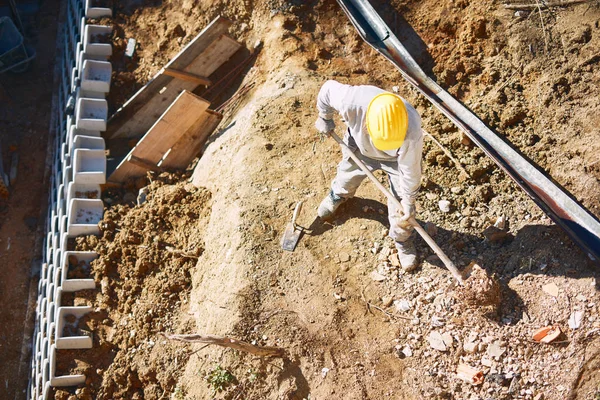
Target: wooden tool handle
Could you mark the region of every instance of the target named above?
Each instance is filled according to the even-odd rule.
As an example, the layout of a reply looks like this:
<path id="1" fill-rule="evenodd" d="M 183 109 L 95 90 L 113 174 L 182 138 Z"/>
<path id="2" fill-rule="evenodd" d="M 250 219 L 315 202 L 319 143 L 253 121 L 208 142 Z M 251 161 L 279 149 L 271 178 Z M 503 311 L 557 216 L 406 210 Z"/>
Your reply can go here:
<path id="1" fill-rule="evenodd" d="M 422 238 L 426 241 L 429 246 L 442 261 L 447 268 L 461 285 L 463 285 L 463 277 L 454 264 L 420 224 L 412 216 L 408 221 L 417 231 Z M 350 156 L 361 169 L 382 193 L 401 210 L 403 209 L 401 203 L 373 174 L 351 149 L 332 131 L 328 133 L 335 141 L 348 151 Z"/>
<path id="2" fill-rule="evenodd" d="M 296 221 L 296 220 L 301 210 L 303 202 L 301 201 L 300 201 L 296 204 L 292 219 L 292 224 L 295 230 L 297 226 Z"/>

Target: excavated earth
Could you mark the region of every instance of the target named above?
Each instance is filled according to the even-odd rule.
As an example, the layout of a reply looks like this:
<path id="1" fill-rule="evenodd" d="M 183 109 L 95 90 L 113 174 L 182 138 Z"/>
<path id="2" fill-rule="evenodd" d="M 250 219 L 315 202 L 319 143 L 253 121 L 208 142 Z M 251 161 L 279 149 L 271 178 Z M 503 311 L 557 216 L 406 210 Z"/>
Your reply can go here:
<path id="1" fill-rule="evenodd" d="M 55 399 L 422 399 L 600 399 L 600 333 L 598 268 L 498 167 L 413 89 L 387 61 L 362 42 L 335 1 L 184 1 L 120 2 L 116 9 L 116 49 L 130 36 L 139 41 L 136 59 L 128 63 L 115 54 L 111 108 L 116 109 L 218 14 L 232 19 L 231 34 L 250 48 L 260 39 L 260 54 L 234 88 L 250 88 L 225 106 L 223 123 L 210 139 L 193 173 L 153 175 L 103 195 L 107 206 L 100 236 L 78 241 L 77 249 L 95 249 L 101 257 L 90 265 L 99 290 L 66 299 L 74 304 L 91 304 L 96 312 L 71 327 L 93 333 L 95 348 L 67 355 L 63 371 L 85 371 L 88 381 L 85 388 L 55 391 Z M 600 4 L 593 2 L 514 13 L 500 2 L 374 1 L 374 6 L 426 72 L 584 204 L 596 217 L 600 216 L 600 142 L 596 139 L 600 118 Z M 387 234 L 385 198 L 367 181 L 354 199 L 344 204 L 333 224 L 321 223 L 314 214 L 334 175 L 341 152 L 331 139 L 320 139 L 314 130 L 316 94 L 327 78 L 353 84 L 374 84 L 408 98 L 422 115 L 424 128 L 452 155 L 454 161 L 429 137 L 425 140 L 422 189 L 417 202 L 418 219 L 461 269 L 474 261 L 499 282 L 501 303 L 492 310 L 463 301 L 452 277 L 422 240 L 416 240 L 423 264 L 415 273 L 401 274 Z M 288 358 L 266 360 L 225 348 L 167 341 L 160 332 L 222 335 L 287 350 Z M 307 229 L 294 253 L 281 251 L 279 240 L 299 200 L 305 203 L 298 222 Z M 483 372 L 484 383 L 475 386 L 456 377 L 461 362 Z M 545 326 L 558 326 L 563 334 L 549 345 L 533 341 L 532 333 Z M 147 202 L 135 205 L 139 188 L 147 187 Z M 439 206 L 440 199 L 451 203 L 446 213 Z"/>

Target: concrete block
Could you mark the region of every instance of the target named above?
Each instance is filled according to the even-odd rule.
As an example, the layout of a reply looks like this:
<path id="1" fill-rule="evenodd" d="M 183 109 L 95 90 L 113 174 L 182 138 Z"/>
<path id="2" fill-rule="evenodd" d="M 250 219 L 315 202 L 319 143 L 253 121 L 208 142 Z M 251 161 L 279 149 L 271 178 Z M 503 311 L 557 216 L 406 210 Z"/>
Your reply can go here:
<path id="1" fill-rule="evenodd" d="M 88 18 L 92 18 L 97 19 L 107 17 L 112 17 L 112 9 L 104 5 L 101 6 L 95 5 L 93 0 L 85 0 L 85 16 Z"/>
<path id="2" fill-rule="evenodd" d="M 70 204 L 70 201 L 75 198 L 92 199 L 101 199 L 101 188 L 99 184 L 79 184 L 71 182 L 68 187 L 66 200 L 67 204 Z"/>
<path id="3" fill-rule="evenodd" d="M 75 149 L 73 153 L 73 180 L 75 183 L 92 184 L 104 184 L 106 181 L 106 156 L 104 150 L 97 150 Z"/>
<path id="4" fill-rule="evenodd" d="M 96 259 L 99 255 L 95 252 L 68 251 L 63 253 L 61 277 L 61 284 L 63 292 L 72 292 L 80 290 L 86 290 L 95 289 L 96 286 L 94 281 L 91 277 L 91 271 L 90 262 Z M 69 259 L 74 261 L 77 260 L 78 267 L 82 269 L 82 271 L 88 278 L 74 278 L 68 279 L 69 270 L 73 268 L 70 264 Z"/>
<path id="5" fill-rule="evenodd" d="M 56 326 L 55 343 L 57 349 L 87 349 L 92 348 L 92 337 L 87 335 L 81 335 L 65 336 L 65 328 L 71 327 L 74 332 L 80 319 L 80 318 L 92 311 L 92 307 L 86 306 L 81 307 L 59 307 Z M 74 323 L 67 322 L 67 317 L 76 318 Z"/>
<path id="6" fill-rule="evenodd" d="M 83 129 L 99 131 L 106 131 L 106 123 L 108 115 L 108 108 L 106 100 L 102 99 L 80 98 L 77 103 L 76 112 L 76 129 Z"/>
<path id="7" fill-rule="evenodd" d="M 60 387 L 77 386 L 85 384 L 86 376 L 81 374 L 57 376 L 56 371 L 57 353 L 58 347 L 56 344 L 51 346 L 50 350 L 49 367 L 49 382 L 50 386 L 56 387 Z"/>
<path id="8" fill-rule="evenodd" d="M 86 54 L 109 57 L 112 55 L 112 45 L 110 40 L 110 36 L 112 32 L 112 26 L 94 25 L 87 24 L 84 29 L 83 44 L 83 50 Z"/>
<path id="9" fill-rule="evenodd" d="M 98 199 L 83 199 L 75 198 L 70 201 L 68 209 L 69 215 L 67 229 L 67 233 L 69 237 L 76 237 L 82 235 L 99 235 L 100 232 L 98 224 L 102 219 L 103 215 L 104 207 L 102 200 Z"/>
<path id="10" fill-rule="evenodd" d="M 70 152 L 72 155 L 73 150 L 76 149 L 101 150 L 105 150 L 105 142 L 103 138 L 98 136 L 94 136 L 76 135 L 73 141 L 72 147 Z"/>
<path id="11" fill-rule="evenodd" d="M 112 66 L 111 62 L 90 60 L 84 60 L 81 75 L 81 89 L 87 91 L 107 93 L 110 91 L 110 86 L 112 70 Z"/>
<path id="12" fill-rule="evenodd" d="M 79 135 L 86 136 L 101 137 L 101 132 L 96 130 L 77 129 L 74 125 L 70 127 L 66 141 L 69 147 L 68 149 L 70 154 L 74 143 L 75 137 Z"/>

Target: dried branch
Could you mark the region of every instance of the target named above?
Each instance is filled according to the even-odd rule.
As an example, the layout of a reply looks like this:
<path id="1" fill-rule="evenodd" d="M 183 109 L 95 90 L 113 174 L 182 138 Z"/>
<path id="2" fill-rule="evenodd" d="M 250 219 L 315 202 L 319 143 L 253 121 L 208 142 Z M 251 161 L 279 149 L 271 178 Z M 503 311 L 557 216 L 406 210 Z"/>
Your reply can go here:
<path id="1" fill-rule="evenodd" d="M 557 7 L 582 3 L 586 3 L 590 0 L 565 0 L 563 1 L 547 2 L 543 4 L 544 8 Z M 529 10 L 538 8 L 538 4 L 504 4 L 504 9 L 519 10 Z"/>
<path id="2" fill-rule="evenodd" d="M 276 357 L 283 358 L 287 355 L 283 348 L 265 346 L 263 347 L 257 346 L 238 340 L 220 336 L 209 335 L 189 334 L 185 335 L 169 334 L 162 332 L 158 334 L 168 339 L 178 341 L 193 343 L 205 343 L 209 345 L 216 345 L 249 353 L 261 357 Z"/>
<path id="3" fill-rule="evenodd" d="M 470 177 L 469 173 L 466 171 L 460 162 L 453 157 L 452 153 L 448 150 L 433 136 L 428 132 L 423 129 L 422 128 L 423 133 L 437 144 L 447 157 L 454 163 L 461 173 L 465 175 L 466 177 Z"/>

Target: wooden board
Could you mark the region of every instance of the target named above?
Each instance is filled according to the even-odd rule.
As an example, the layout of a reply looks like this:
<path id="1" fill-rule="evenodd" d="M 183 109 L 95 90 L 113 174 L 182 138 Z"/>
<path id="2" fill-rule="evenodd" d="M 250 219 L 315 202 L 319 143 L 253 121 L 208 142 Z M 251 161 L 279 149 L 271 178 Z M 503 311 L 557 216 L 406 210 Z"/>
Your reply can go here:
<path id="1" fill-rule="evenodd" d="M 217 128 L 224 115 L 211 110 L 206 110 L 201 118 L 187 131 L 171 149 L 168 155 L 158 166 L 169 169 L 182 169 L 187 167 L 190 163 L 201 151 L 211 133 Z"/>
<path id="2" fill-rule="evenodd" d="M 132 178 L 146 175 L 147 168 L 142 167 L 143 163 L 157 165 L 162 159 L 167 151 L 173 147 L 192 127 L 197 126 L 199 120 L 204 119 L 205 112 L 210 104 L 206 100 L 187 91 L 183 91 L 176 99 L 137 144 L 107 180 L 113 183 L 121 183 Z M 133 163 L 127 160 L 130 155 L 142 161 Z"/>
<path id="3" fill-rule="evenodd" d="M 198 82 L 180 79 L 164 74 L 164 68 L 147 84 L 142 88 L 130 99 L 109 119 L 107 129 L 103 136 L 108 139 L 121 137 L 126 138 L 134 138 L 142 136 L 151 127 L 153 123 L 167 108 L 180 93 L 185 90 L 192 91 L 199 86 Z M 208 77 L 234 54 L 242 45 L 226 34 L 231 22 L 227 18 L 217 17 L 176 56 L 164 67 L 174 70 L 182 71 L 202 77 Z"/>

